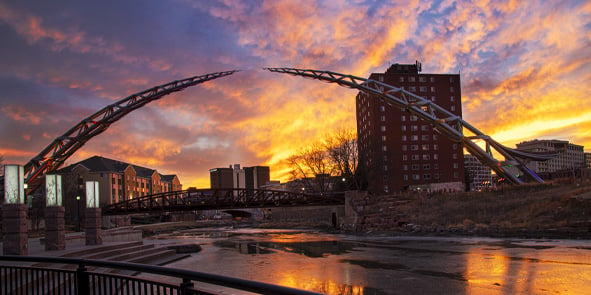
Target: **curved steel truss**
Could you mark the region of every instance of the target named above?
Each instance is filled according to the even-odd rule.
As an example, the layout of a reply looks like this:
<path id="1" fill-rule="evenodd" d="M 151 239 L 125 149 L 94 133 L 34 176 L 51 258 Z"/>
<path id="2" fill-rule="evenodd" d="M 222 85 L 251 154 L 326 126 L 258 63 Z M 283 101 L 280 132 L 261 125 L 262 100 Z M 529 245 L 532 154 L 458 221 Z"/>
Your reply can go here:
<path id="1" fill-rule="evenodd" d="M 291 68 L 264 68 L 269 71 L 311 78 L 359 90 L 363 92 L 381 97 L 404 109 L 408 112 L 428 122 L 442 134 L 452 140 L 462 144 L 466 149 L 482 163 L 488 166 L 498 175 L 515 184 L 521 184 L 522 180 L 506 169 L 510 166 L 516 167 L 525 175 L 538 182 L 544 181 L 524 164 L 523 159 L 529 159 L 541 161 L 550 159 L 556 156 L 555 154 L 544 154 L 528 153 L 509 148 L 500 144 L 465 121 L 460 117 L 448 111 L 429 100 L 397 87 L 377 81 L 328 71 L 307 70 Z M 492 150 L 503 156 L 505 161 L 500 161 L 494 158 Z M 485 151 L 478 145 L 478 141 L 485 142 Z M 472 134 L 468 136 L 464 135 L 464 130 L 468 130 Z"/>
<path id="2" fill-rule="evenodd" d="M 207 81 L 230 75 L 237 71 L 232 71 L 218 72 L 174 81 L 169 83 L 153 87 L 138 93 L 131 95 L 105 107 L 82 121 L 61 136 L 57 138 L 41 152 L 24 166 L 25 179 L 25 183 L 27 183 L 29 192 L 36 190 L 40 185 L 39 177 L 43 174 L 57 170 L 65 161 L 69 157 L 93 137 L 105 131 L 109 126 L 129 113 L 147 104 L 164 96 Z"/>

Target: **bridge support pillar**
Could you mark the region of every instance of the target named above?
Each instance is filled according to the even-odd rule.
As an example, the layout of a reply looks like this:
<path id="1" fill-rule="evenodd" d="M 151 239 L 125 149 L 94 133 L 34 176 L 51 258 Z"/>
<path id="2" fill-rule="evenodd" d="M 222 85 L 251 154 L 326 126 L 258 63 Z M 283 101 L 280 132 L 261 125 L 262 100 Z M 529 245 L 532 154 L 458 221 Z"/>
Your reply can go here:
<path id="1" fill-rule="evenodd" d="M 61 206 L 57 206 L 53 207 L 46 207 L 45 212 L 45 250 L 65 250 L 65 225 L 64 218 L 65 208 Z"/>
<path id="2" fill-rule="evenodd" d="M 102 245 L 102 229 L 101 231 L 102 223 L 102 216 L 100 208 L 87 208 L 85 213 L 85 235 L 86 245 Z"/>
<path id="3" fill-rule="evenodd" d="M 24 204 L 10 204 L 6 203 L 2 205 L 2 213 L 3 251 L 3 255 L 19 255 L 24 256 L 28 255 L 27 213 L 28 207 Z"/>

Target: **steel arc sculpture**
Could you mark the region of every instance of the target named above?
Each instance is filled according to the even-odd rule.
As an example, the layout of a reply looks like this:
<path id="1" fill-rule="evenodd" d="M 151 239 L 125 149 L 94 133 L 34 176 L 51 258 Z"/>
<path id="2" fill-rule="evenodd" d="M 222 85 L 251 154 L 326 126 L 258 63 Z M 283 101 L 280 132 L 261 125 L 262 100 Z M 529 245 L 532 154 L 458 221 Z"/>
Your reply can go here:
<path id="1" fill-rule="evenodd" d="M 537 182 L 544 182 L 539 176 L 525 165 L 524 159 L 530 159 L 540 161 L 552 159 L 557 154 L 547 153 L 541 154 L 524 152 L 509 148 L 497 142 L 468 123 L 458 116 L 437 105 L 430 100 L 419 96 L 403 89 L 378 81 L 332 72 L 306 69 L 286 68 L 263 68 L 272 72 L 281 73 L 310 78 L 354 89 L 383 98 L 387 101 L 392 102 L 395 106 L 403 108 L 408 112 L 428 122 L 439 132 L 453 141 L 460 143 L 474 156 L 482 163 L 488 166 L 498 175 L 506 179 L 513 184 L 522 184 L 523 180 L 517 177 L 506 168 L 510 166 L 516 167 L 525 175 Z M 493 157 L 493 150 L 504 157 L 504 161 L 499 161 Z M 486 143 L 484 149 L 478 145 L 478 141 Z M 472 135 L 464 136 L 464 130 L 468 130 Z"/>
<path id="2" fill-rule="evenodd" d="M 150 88 L 146 90 L 131 95 L 105 107 L 92 115 L 83 120 L 65 133 L 57 138 L 36 156 L 24 165 L 24 170 L 25 182 L 28 186 L 27 193 L 35 191 L 41 184 L 40 175 L 54 171 L 61 167 L 66 160 L 92 138 L 97 135 L 105 131 L 109 126 L 129 113 L 147 104 L 164 96 L 210 80 L 230 75 L 237 71 L 233 70 L 231 71 L 217 72 L 178 80 Z"/>

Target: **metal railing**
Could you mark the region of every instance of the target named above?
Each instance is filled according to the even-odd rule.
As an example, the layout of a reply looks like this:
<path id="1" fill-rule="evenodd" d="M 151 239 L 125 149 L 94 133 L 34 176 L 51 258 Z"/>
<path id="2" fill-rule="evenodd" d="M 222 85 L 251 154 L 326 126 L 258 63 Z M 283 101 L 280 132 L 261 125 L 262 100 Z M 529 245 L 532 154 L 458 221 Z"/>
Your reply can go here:
<path id="1" fill-rule="evenodd" d="M 0 261 L 5 262 L 0 265 L 0 294 L 127 294 L 165 294 L 176 295 L 205 294 L 217 294 L 215 289 L 203 285 L 195 286 L 195 282 L 262 294 L 283 294 L 304 295 L 321 294 L 313 292 L 259 282 L 194 271 L 133 263 L 83 259 L 54 257 L 14 256 L 0 256 Z M 166 282 L 142 278 L 141 274 L 145 274 L 161 276 Z M 46 267 L 32 266 L 23 266 L 23 263 L 50 265 Z M 228 294 L 228 288 L 222 293 Z"/>

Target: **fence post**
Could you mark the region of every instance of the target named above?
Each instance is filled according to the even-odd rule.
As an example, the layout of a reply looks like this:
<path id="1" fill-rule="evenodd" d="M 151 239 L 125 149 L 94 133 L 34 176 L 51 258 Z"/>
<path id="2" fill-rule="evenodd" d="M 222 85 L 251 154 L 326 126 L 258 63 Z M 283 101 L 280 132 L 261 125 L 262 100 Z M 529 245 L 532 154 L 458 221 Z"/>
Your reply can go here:
<path id="1" fill-rule="evenodd" d="M 193 294 L 193 292 L 192 288 L 194 287 L 194 284 L 190 279 L 184 278 L 181 284 L 180 285 L 180 295 L 186 295 Z"/>
<path id="2" fill-rule="evenodd" d="M 76 270 L 76 280 L 77 284 L 76 293 L 78 295 L 85 295 L 90 294 L 89 273 L 87 272 L 87 268 L 82 264 L 80 264 L 78 268 Z"/>

